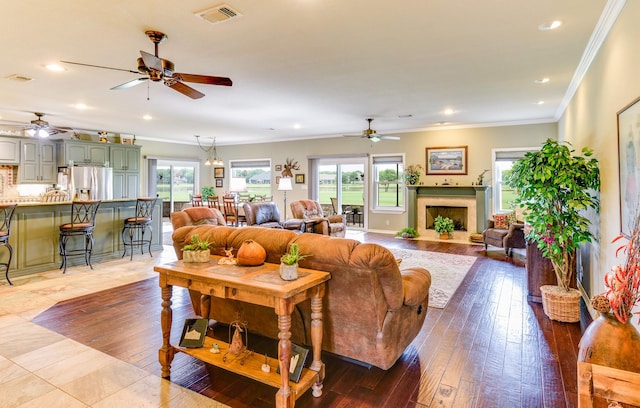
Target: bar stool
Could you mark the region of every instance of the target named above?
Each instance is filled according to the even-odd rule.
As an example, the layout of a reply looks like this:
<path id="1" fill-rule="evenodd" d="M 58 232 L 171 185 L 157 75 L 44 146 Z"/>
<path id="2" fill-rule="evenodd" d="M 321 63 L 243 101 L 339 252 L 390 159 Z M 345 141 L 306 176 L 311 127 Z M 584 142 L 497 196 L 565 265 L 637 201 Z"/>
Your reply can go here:
<path id="1" fill-rule="evenodd" d="M 2 265 L 6 267 L 5 276 L 6 274 L 6 279 L 11 286 L 12 284 L 9 278 L 9 270 L 12 258 L 13 252 L 12 247 L 9 242 L 12 217 L 17 204 L 5 204 L 0 206 L 0 245 L 7 247 L 9 253 L 9 257 L 7 263 L 0 263 Z"/>
<path id="2" fill-rule="evenodd" d="M 139 244 L 142 255 L 144 252 L 144 243 L 148 244 L 148 253 L 152 257 L 151 249 L 152 239 L 152 222 L 153 210 L 156 204 L 157 198 L 137 198 L 135 216 L 125 219 L 123 228 L 121 233 L 124 250 L 122 257 L 126 256 L 127 246 L 131 246 L 130 257 L 132 261 L 135 246 Z M 144 236 L 147 229 L 149 230 L 149 235 L 146 241 Z"/>
<path id="3" fill-rule="evenodd" d="M 84 255 L 86 265 L 93 269 L 91 262 L 91 256 L 94 242 L 93 233 L 97 211 L 101 201 L 99 200 L 92 200 L 88 201 L 74 201 L 71 205 L 71 222 L 64 224 L 59 227 L 60 231 L 59 243 L 60 253 L 62 260 L 60 269 L 64 269 L 62 273 L 66 273 L 68 262 L 67 258 L 70 256 L 80 255 Z M 67 243 L 69 238 L 75 236 L 84 236 L 84 249 L 79 249 L 67 250 Z"/>

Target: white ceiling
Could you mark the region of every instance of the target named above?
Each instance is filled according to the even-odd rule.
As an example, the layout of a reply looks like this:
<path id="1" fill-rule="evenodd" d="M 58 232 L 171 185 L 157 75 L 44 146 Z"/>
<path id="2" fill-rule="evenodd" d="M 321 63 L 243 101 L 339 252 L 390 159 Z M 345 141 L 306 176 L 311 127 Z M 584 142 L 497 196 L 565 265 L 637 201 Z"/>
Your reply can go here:
<path id="1" fill-rule="evenodd" d="M 345 0 L 230 0 L 225 2 L 243 15 L 222 23 L 210 24 L 193 13 L 223 3 L 215 0 L 116 0 L 100 1 L 58 0 L 3 1 L 0 21 L 3 32 L 2 63 L 0 67 L 0 120 L 29 123 L 35 111 L 47 113 L 44 118 L 52 125 L 133 134 L 140 139 L 193 143 L 195 133 L 209 139 L 215 136 L 219 145 L 333 136 L 359 132 L 366 127 L 366 117 L 374 117 L 373 127 L 381 134 L 436 127 L 438 122 L 447 121 L 453 126 L 556 121 L 574 75 L 605 6 L 607 0 Z M 110 88 L 136 78 L 136 74 L 64 64 L 66 71 L 57 74 L 43 68 L 48 63 L 64 60 L 135 70 L 140 49 L 153 54 L 153 45 L 144 33 L 149 28 L 167 33 L 169 39 L 160 45 L 159 56 L 173 61 L 178 72 L 231 77 L 233 87 L 189 84 L 207 95 L 195 101 L 157 82 L 120 90 Z M 539 31 L 538 25 L 561 19 L 564 24 L 555 31 Z M 5 79 L 14 73 L 35 79 L 25 83 Z M 543 86 L 533 81 L 546 76 L 552 80 Z M 73 104 L 85 103 L 90 109 L 77 110 Z M 447 107 L 456 110 L 450 117 L 442 113 Z M 144 113 L 154 117 L 149 122 L 142 119 Z"/>

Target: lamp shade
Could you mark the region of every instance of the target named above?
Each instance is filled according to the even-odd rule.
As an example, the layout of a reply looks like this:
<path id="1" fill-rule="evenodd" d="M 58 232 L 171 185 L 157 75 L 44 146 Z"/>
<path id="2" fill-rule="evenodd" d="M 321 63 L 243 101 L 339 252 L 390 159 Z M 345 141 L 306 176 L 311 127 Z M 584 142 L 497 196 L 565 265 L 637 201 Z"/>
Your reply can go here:
<path id="1" fill-rule="evenodd" d="M 280 191 L 291 191 L 292 189 L 292 185 L 291 178 L 287 177 L 282 177 L 280 180 L 278 187 L 279 192 Z"/>
<path id="2" fill-rule="evenodd" d="M 232 177 L 230 180 L 230 184 L 229 191 L 234 192 L 242 192 L 247 191 L 247 188 L 246 179 L 241 177 Z"/>

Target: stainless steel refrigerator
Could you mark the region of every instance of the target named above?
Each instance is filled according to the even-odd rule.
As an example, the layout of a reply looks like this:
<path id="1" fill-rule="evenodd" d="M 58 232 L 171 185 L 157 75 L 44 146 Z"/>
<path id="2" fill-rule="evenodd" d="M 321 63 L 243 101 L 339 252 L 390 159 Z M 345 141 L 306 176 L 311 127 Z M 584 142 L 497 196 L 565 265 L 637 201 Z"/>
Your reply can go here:
<path id="1" fill-rule="evenodd" d="M 107 167 L 87 166 L 76 166 L 70 168 L 69 190 L 73 198 L 77 196 L 79 199 L 102 200 L 113 200 L 113 180 L 112 169 Z"/>

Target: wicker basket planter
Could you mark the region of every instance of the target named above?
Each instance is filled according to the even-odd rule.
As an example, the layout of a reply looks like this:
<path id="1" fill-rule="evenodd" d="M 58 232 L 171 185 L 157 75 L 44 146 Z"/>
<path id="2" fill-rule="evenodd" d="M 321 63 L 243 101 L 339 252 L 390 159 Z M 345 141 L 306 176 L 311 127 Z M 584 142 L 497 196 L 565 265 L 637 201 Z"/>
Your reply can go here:
<path id="1" fill-rule="evenodd" d="M 572 323 L 580 321 L 580 301 L 581 293 L 576 289 L 572 288 L 567 292 L 562 287 L 555 285 L 544 285 L 540 287 L 542 298 L 543 309 L 545 313 L 551 320 Z"/>

